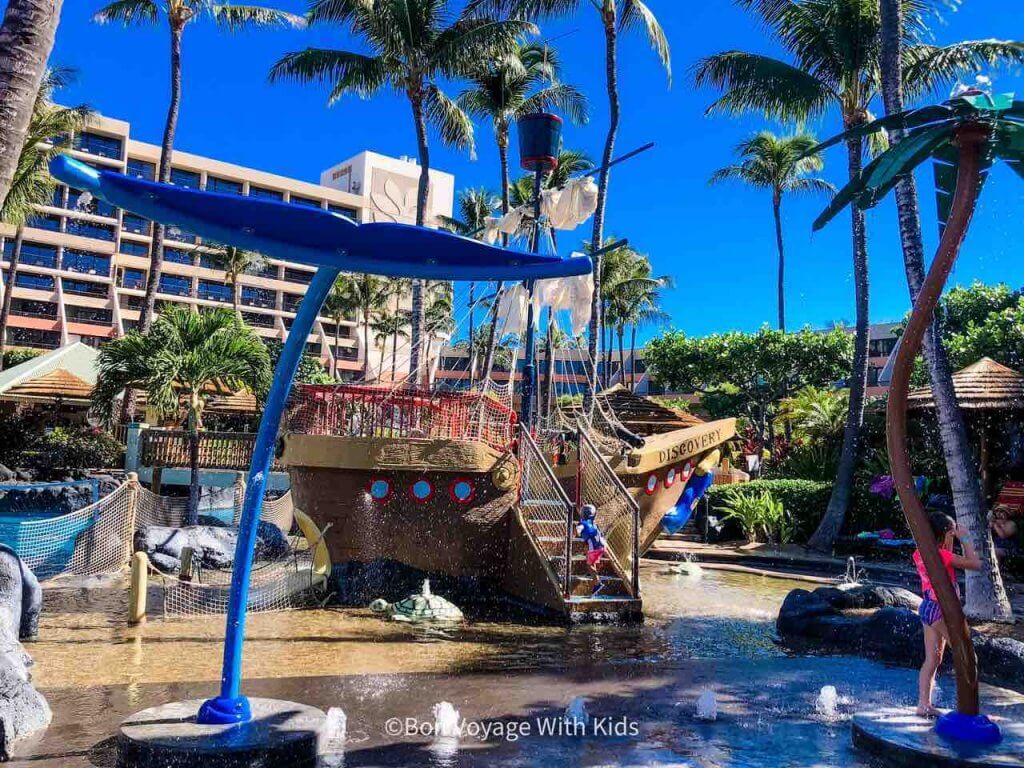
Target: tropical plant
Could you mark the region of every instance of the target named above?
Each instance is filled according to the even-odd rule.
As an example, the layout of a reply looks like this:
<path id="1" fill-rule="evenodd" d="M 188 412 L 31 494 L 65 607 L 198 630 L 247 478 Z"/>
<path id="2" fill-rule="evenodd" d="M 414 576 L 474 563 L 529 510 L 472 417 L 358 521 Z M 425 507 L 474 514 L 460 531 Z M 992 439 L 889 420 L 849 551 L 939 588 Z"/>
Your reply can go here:
<path id="1" fill-rule="evenodd" d="M 371 377 L 370 348 L 370 332 L 375 319 L 386 307 L 390 294 L 390 284 L 386 278 L 364 273 L 358 273 L 340 276 L 334 290 L 342 290 L 351 295 L 352 305 L 358 310 L 359 320 L 362 326 L 364 357 L 363 381 L 369 381 Z"/>
<path id="2" fill-rule="evenodd" d="M 763 491 L 759 493 L 736 495 L 724 504 L 724 520 L 736 520 L 750 543 L 757 542 L 761 536 L 769 543 L 776 540 L 781 525 L 785 523 L 785 514 L 783 504 L 774 498 L 769 491 Z M 786 532 L 791 535 L 792 527 L 785 525 Z"/>
<path id="3" fill-rule="evenodd" d="M 738 5 L 755 13 L 770 37 L 787 51 L 788 60 L 733 49 L 701 60 L 695 67 L 695 84 L 720 89 L 722 94 L 707 111 L 733 114 L 754 111 L 779 120 L 803 122 L 837 108 L 845 129 L 855 129 L 871 121 L 871 109 L 881 86 L 880 59 L 880 9 L 878 0 L 735 0 Z M 959 74 L 1005 62 L 1024 62 L 1024 45 L 996 40 L 965 41 L 939 47 L 923 42 L 929 35 L 928 19 L 940 4 L 925 0 L 902 5 L 906 26 L 902 53 L 904 91 L 914 99 L 952 82 Z M 850 384 L 850 404 L 837 479 L 820 536 L 812 538 L 813 546 L 827 549 L 846 512 L 852 491 L 860 433 L 863 424 L 868 365 L 869 299 L 867 235 L 863 211 L 855 207 L 852 212 L 853 267 L 856 313 L 855 348 Z M 861 175 L 865 135 L 854 130 L 845 140 L 850 180 Z"/>
<path id="4" fill-rule="evenodd" d="M 468 116 L 440 89 L 440 79 L 469 76 L 482 62 L 513 53 L 523 36 L 537 32 L 533 24 L 517 19 L 501 20 L 455 14 L 451 0 L 395 0 L 383 4 L 358 0 L 313 0 L 306 17 L 309 25 L 334 24 L 345 27 L 366 45 L 369 53 L 317 48 L 287 54 L 271 69 L 271 79 L 292 78 L 304 82 L 325 82 L 331 87 L 331 103 L 352 92 L 366 99 L 386 87 L 404 95 L 409 103 L 416 133 L 420 170 L 417 192 L 416 225 L 424 226 L 428 199 L 430 163 L 428 125 L 436 129 L 445 144 L 472 151 L 474 145 L 473 126 Z M 412 293 L 412 347 L 409 367 L 414 383 L 420 380 L 420 345 L 424 320 L 423 281 L 415 280 Z"/>
<path id="5" fill-rule="evenodd" d="M 940 245 L 903 334 L 895 361 L 889 395 L 888 432 L 890 466 L 906 515 L 930 573 L 939 579 L 942 567 L 921 501 L 906 491 L 905 478 L 912 476 L 906 442 L 906 401 L 914 359 L 928 327 L 933 323 L 934 311 L 968 230 L 983 184 L 994 161 L 1003 160 L 1016 169 L 1024 165 L 1024 148 L 1017 139 L 1024 130 L 1024 101 L 1013 101 L 1013 94 L 995 95 L 971 88 L 941 104 L 892 115 L 851 129 L 820 146 L 824 148 L 854 136 L 859 138 L 894 127 L 905 132 L 903 140 L 878 157 L 841 191 L 814 224 L 820 229 L 848 204 L 863 209 L 874 207 L 905 176 L 930 159 L 936 161 L 936 196 L 941 237 Z M 972 613 L 981 617 L 1007 619 L 1013 614 L 1000 577 L 990 530 L 984 515 L 963 515 L 961 522 L 977 547 L 982 563 L 983 579 L 974 579 L 968 593 Z M 939 589 L 937 595 L 950 624 L 952 646 L 958 653 L 970 643 L 969 633 L 961 630 L 960 602 L 951 590 Z M 960 712 L 976 715 L 977 687 L 969 680 L 974 672 L 957 664 Z"/>
<path id="6" fill-rule="evenodd" d="M 783 402 L 781 418 L 793 425 L 795 437 L 817 442 L 830 442 L 840 437 L 845 425 L 845 416 L 848 410 L 848 391 L 823 388 L 812 386 L 805 386 Z"/>
<path id="7" fill-rule="evenodd" d="M 590 243 L 603 243 L 606 207 L 610 180 L 609 165 L 613 159 L 620 120 L 621 107 L 618 80 L 618 46 L 621 33 L 639 29 L 643 30 L 651 47 L 655 50 L 671 82 L 671 59 L 669 43 L 655 15 L 642 0 L 471 0 L 470 8 L 510 11 L 526 18 L 565 16 L 580 12 L 584 9 L 597 11 L 600 20 L 604 37 L 606 84 L 609 112 L 609 123 L 602 156 L 601 171 L 599 175 L 597 208 L 594 215 Z M 588 346 L 589 359 L 596 362 L 600 354 L 599 348 L 601 321 L 600 263 L 595 265 L 595 286 Z M 596 364 L 593 381 L 588 391 L 592 391 L 597 381 Z"/>
<path id="8" fill-rule="evenodd" d="M 814 192 L 833 193 L 835 189 L 831 183 L 811 175 L 821 170 L 824 164 L 819 156 L 807 154 L 818 142 L 811 134 L 801 133 L 780 137 L 768 131 L 763 131 L 739 143 L 735 152 L 741 162 L 717 170 L 710 178 L 709 183 L 716 184 L 728 180 L 736 180 L 771 193 L 777 252 L 777 304 L 779 329 L 785 331 L 785 257 L 781 211 L 782 200 L 785 194 Z"/>
<path id="9" fill-rule="evenodd" d="M 52 100 L 54 92 L 68 84 L 72 73 L 66 69 L 50 69 L 44 76 L 33 104 L 24 145 L 18 155 L 16 169 L 8 188 L 8 193 L 0 208 L 0 220 L 17 228 L 10 255 L 8 271 L 4 279 L 6 287 L 0 307 L 0 370 L 4 368 L 8 326 L 13 298 L 15 281 L 20 260 L 24 225 L 36 213 L 36 206 L 51 202 L 56 183 L 49 173 L 48 166 L 50 159 L 65 149 L 72 133 L 84 126 L 93 113 L 86 105 L 68 108 L 55 105 Z"/>
<path id="10" fill-rule="evenodd" d="M 93 393 L 93 408 L 106 423 L 112 420 L 116 398 L 126 389 L 135 388 L 146 393 L 147 405 L 162 414 L 177 417 L 184 411 L 184 423 L 189 436 L 190 485 L 188 514 L 190 525 L 196 522 L 199 498 L 199 437 L 205 403 L 220 385 L 233 391 L 248 390 L 261 399 L 269 387 L 271 372 L 269 354 L 261 339 L 230 310 L 221 307 L 197 312 L 186 306 L 172 304 L 163 307 L 149 334 L 133 331 L 100 347 L 97 360 L 97 380 Z"/>
<path id="11" fill-rule="evenodd" d="M 390 379 L 392 383 L 397 383 L 397 350 L 400 339 L 409 340 L 409 334 L 407 330 L 410 324 L 410 319 L 408 313 L 400 311 L 391 312 L 386 311 L 377 315 L 371 326 L 375 334 L 374 339 L 381 352 L 381 358 L 378 373 L 378 379 L 382 379 L 387 343 L 391 341 Z"/>
<path id="12" fill-rule="evenodd" d="M 320 358 L 306 352 L 300 359 L 294 380 L 297 383 L 324 384 L 332 383 L 334 379 L 325 368 Z M 269 357 L 271 370 L 276 370 L 284 346 L 283 342 L 277 339 L 262 338 Z"/>
<path id="13" fill-rule="evenodd" d="M 4 205 L 19 168 L 19 161 L 26 145 L 34 112 L 33 105 L 38 101 L 40 89 L 46 77 L 47 64 L 53 45 L 62 7 L 62 0 L 8 0 L 0 30 L 0 108 L 0 206 Z"/>
<path id="14" fill-rule="evenodd" d="M 459 193 L 457 204 L 460 216 L 458 219 L 443 216 L 439 217 L 443 228 L 461 235 L 478 239 L 482 237 L 487 219 L 501 203 L 501 199 L 487 188 L 466 188 Z M 476 283 L 471 281 L 468 286 L 469 324 L 468 333 L 471 356 L 469 371 L 471 388 L 476 367 L 475 360 L 475 313 L 477 300 L 476 291 Z"/>
<path id="15" fill-rule="evenodd" d="M 340 378 L 338 362 L 338 351 L 340 343 L 341 323 L 350 319 L 359 307 L 359 295 L 354 285 L 354 277 L 348 274 L 339 274 L 325 300 L 321 310 L 321 315 L 330 318 L 334 327 L 334 340 L 331 357 L 331 376 L 336 380 Z M 368 360 L 369 350 L 365 351 Z"/>
<path id="16" fill-rule="evenodd" d="M 228 245 L 208 244 L 210 251 L 206 254 L 216 266 L 225 273 L 225 280 L 232 288 L 232 305 L 235 312 L 240 315 L 241 293 L 242 286 L 239 279 L 241 275 L 258 273 L 268 265 L 268 258 L 261 253 Z"/>
<path id="17" fill-rule="evenodd" d="M 428 283 L 428 292 L 429 300 L 425 310 L 424 331 L 426 338 L 426 350 L 424 358 L 428 367 L 428 372 L 433 369 L 432 358 L 432 349 L 434 341 L 440 337 L 441 340 L 449 338 L 455 329 L 455 324 L 453 316 L 453 285 L 447 281 Z"/>

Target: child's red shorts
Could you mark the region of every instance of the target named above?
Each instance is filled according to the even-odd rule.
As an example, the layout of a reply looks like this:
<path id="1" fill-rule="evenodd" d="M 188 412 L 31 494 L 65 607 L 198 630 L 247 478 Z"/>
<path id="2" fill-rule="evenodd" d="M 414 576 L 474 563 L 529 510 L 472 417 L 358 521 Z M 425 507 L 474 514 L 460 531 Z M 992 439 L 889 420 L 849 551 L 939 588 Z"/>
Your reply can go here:
<path id="1" fill-rule="evenodd" d="M 592 567 L 596 565 L 604 556 L 606 552 L 606 548 L 602 547 L 593 550 L 589 550 L 586 556 L 587 564 Z"/>

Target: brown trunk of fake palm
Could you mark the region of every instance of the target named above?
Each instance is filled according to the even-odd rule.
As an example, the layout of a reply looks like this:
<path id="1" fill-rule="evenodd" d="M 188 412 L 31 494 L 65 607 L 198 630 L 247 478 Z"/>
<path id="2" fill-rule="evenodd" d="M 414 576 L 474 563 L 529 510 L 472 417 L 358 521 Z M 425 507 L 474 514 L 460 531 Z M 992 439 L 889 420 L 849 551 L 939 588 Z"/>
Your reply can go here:
<path id="1" fill-rule="evenodd" d="M 411 96 L 419 152 L 420 168 L 417 195 L 416 226 L 424 227 L 429 193 L 429 178 L 430 160 L 425 117 L 422 100 L 422 88 L 417 88 Z M 410 381 L 414 387 L 421 382 L 420 346 L 424 322 L 423 281 L 415 278 L 412 285 L 410 372 Z"/>
<path id="2" fill-rule="evenodd" d="M 982 570 L 966 574 L 965 610 L 969 615 L 992 620 L 1012 619 L 1012 610 L 1003 584 L 987 519 L 985 498 L 976 469 L 978 465 L 968 437 L 965 421 L 958 405 L 953 385 L 952 371 L 936 320 L 932 320 L 925 331 L 922 350 L 928 369 L 944 456 L 958 522 L 970 535 L 982 560 Z M 906 275 L 912 303 L 916 300 L 925 278 L 924 253 L 917 190 L 913 175 L 908 175 L 896 188 L 895 194 Z M 896 114 L 904 110 L 901 55 L 902 11 L 900 0 L 881 0 L 882 24 L 882 72 L 883 98 L 887 115 Z M 894 146 L 903 139 L 903 131 L 895 129 L 889 132 L 890 141 Z"/>
<path id="3" fill-rule="evenodd" d="M 0 94 L 0 206 L 6 199 L 17 169 L 18 160 L 27 136 L 33 108 L 53 45 L 62 7 L 62 0 L 8 0 L 0 31 Z"/>
<path id="4" fill-rule="evenodd" d="M 194 394 L 189 409 L 188 421 L 190 476 L 188 509 L 187 514 L 188 525 L 196 525 L 198 521 L 198 511 L 200 496 L 199 469 L 199 417 Z"/>
<path id="5" fill-rule="evenodd" d="M 958 179 L 950 216 L 937 253 L 916 301 L 895 359 L 887 411 L 887 444 L 893 480 L 907 519 L 943 613 L 953 656 L 957 682 L 957 710 L 964 715 L 977 715 L 979 711 L 977 661 L 969 629 L 953 584 L 947 574 L 926 512 L 915 490 L 906 438 L 907 399 L 913 365 L 925 333 L 933 318 L 935 307 L 958 255 L 975 209 L 979 185 L 981 149 L 990 136 L 989 129 L 979 125 L 966 125 L 958 129 L 959 159 Z"/>
<path id="6" fill-rule="evenodd" d="M 5 288 L 2 305 L 0 309 L 0 371 L 4 366 L 3 360 L 7 347 L 7 331 L 11 310 L 15 281 L 19 264 L 23 240 L 23 229 L 19 227 L 16 233 L 15 242 L 5 282 Z"/>
<path id="7" fill-rule="evenodd" d="M 780 331 L 785 332 L 786 328 L 785 319 L 785 260 L 781 214 L 781 195 L 778 191 L 774 194 L 773 203 L 773 210 L 778 257 L 777 288 L 777 298 L 778 326 Z"/>
<path id="8" fill-rule="evenodd" d="M 606 3 L 601 11 L 605 35 L 606 86 L 609 104 L 609 125 L 602 157 L 602 170 L 599 176 L 597 204 L 593 220 L 592 249 L 601 249 L 604 239 L 604 222 L 610 178 L 610 170 L 608 166 L 612 159 L 620 120 L 620 107 L 617 80 L 617 41 L 616 8 L 615 3 Z M 593 405 L 593 396 L 598 386 L 597 362 L 600 354 L 599 341 L 602 328 L 601 279 L 600 257 L 596 257 L 594 268 L 594 293 L 588 343 L 588 356 L 592 370 L 589 377 L 591 384 L 584 392 L 584 413 L 589 416 Z"/>
<path id="9" fill-rule="evenodd" d="M 808 543 L 811 548 L 821 551 L 830 551 L 842 528 L 851 498 L 863 421 L 868 367 L 869 309 L 868 258 L 864 212 L 854 205 L 851 209 L 856 313 L 856 322 L 853 365 L 849 384 L 850 400 L 837 474 L 825 515 Z M 860 174 L 862 163 L 862 140 L 856 138 L 847 140 L 849 175 L 851 181 Z"/>

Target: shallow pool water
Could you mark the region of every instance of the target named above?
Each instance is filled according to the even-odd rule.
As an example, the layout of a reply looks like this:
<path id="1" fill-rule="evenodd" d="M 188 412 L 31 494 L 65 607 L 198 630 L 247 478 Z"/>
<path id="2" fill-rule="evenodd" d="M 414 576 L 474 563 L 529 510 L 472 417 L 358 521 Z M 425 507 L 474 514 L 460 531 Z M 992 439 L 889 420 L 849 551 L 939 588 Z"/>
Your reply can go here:
<path id="1" fill-rule="evenodd" d="M 680 575 L 667 563 L 644 563 L 642 575 L 647 621 L 641 626 L 540 626 L 479 622 L 443 631 L 384 621 L 363 610 L 321 610 L 252 616 L 245 659 L 246 693 L 345 709 L 349 723 L 344 753 L 327 756 L 325 764 L 352 766 L 692 766 L 696 768 L 787 766 L 871 766 L 851 749 L 848 720 L 852 710 L 875 704 L 910 704 L 917 674 L 850 657 L 795 658 L 776 643 L 773 620 L 786 593 L 804 582 L 708 570 L 699 577 Z M 141 627 L 127 628 L 122 588 L 49 591 L 39 642 L 29 648 L 36 659 L 36 678 L 54 707 L 54 724 L 43 737 L 21 747 L 25 766 L 111 765 L 110 738 L 125 715 L 162 702 L 213 695 L 219 673 L 223 619 L 153 620 Z M 452 703 L 464 719 L 464 737 L 457 743 L 432 744 L 433 705 L 444 700 Z M 586 734 L 549 733 L 575 697 L 583 697 L 593 719 Z M 835 718 L 817 713 L 814 701 L 823 685 L 835 685 L 840 699 Z M 696 699 L 707 690 L 718 698 L 719 720 L 707 724 L 695 718 Z M 948 701 L 953 680 L 942 679 L 943 695 Z"/>

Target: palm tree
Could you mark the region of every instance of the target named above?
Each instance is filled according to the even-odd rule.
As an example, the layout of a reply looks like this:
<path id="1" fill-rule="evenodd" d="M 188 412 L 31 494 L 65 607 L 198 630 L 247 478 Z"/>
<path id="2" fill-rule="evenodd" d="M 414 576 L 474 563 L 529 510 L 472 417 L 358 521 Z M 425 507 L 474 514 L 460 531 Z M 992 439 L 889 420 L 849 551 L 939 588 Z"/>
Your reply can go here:
<path id="1" fill-rule="evenodd" d="M 49 175 L 48 164 L 51 158 L 66 148 L 71 134 L 84 126 L 92 114 L 91 109 L 85 106 L 67 108 L 56 106 L 52 101 L 53 92 L 69 83 L 71 72 L 65 69 L 47 70 L 35 99 L 24 144 L 17 158 L 17 166 L 9 186 L 9 191 L 0 208 L 0 220 L 17 228 L 8 271 L 3 283 L 6 287 L 0 307 L 0 371 L 2 367 L 15 282 L 21 254 L 23 226 L 35 213 L 36 206 L 50 203 L 57 182 Z"/>
<path id="2" fill-rule="evenodd" d="M 736 0 L 737 4 L 756 13 L 769 35 L 789 53 L 789 60 L 735 50 L 713 55 L 697 63 L 694 73 L 697 86 L 712 86 L 724 92 L 708 111 L 734 114 L 755 111 L 779 120 L 803 122 L 836 107 L 847 130 L 871 121 L 871 109 L 880 89 L 880 13 L 878 0 Z M 851 495 L 859 441 L 863 421 L 868 365 L 869 300 L 867 239 L 864 212 L 854 207 L 851 218 L 856 315 L 854 358 L 850 382 L 850 405 L 837 476 L 825 516 L 809 545 L 829 551 L 843 523 Z M 904 84 L 907 93 L 918 97 L 954 80 L 959 74 L 1002 62 L 1024 62 L 1024 46 L 993 40 L 962 42 L 943 47 L 921 43 L 929 33 L 919 2 L 905 5 L 906 35 Z M 855 133 L 846 140 L 849 178 L 856 178 L 861 173 L 865 139 Z"/>
<path id="3" fill-rule="evenodd" d="M 608 253 L 609 258 L 604 261 L 607 266 L 602 283 L 604 320 L 610 334 L 614 331 L 619 353 L 619 370 L 620 382 L 625 386 L 626 372 L 624 348 L 624 337 L 626 325 L 665 320 L 668 316 L 655 306 L 659 290 L 671 284 L 671 277 L 653 277 L 649 258 L 626 245 Z M 610 383 L 611 353 L 612 342 L 609 335 L 608 352 L 606 356 L 606 383 Z"/>
<path id="4" fill-rule="evenodd" d="M 269 262 L 267 257 L 260 253 L 232 246 L 216 244 L 208 244 L 211 249 L 207 254 L 216 266 L 225 273 L 225 281 L 232 287 L 232 305 L 235 312 L 240 316 L 241 286 L 239 279 L 241 275 L 256 273 L 265 268 Z"/>
<path id="5" fill-rule="evenodd" d="M 331 357 L 332 362 L 331 375 L 335 380 L 339 379 L 338 352 L 340 341 L 340 326 L 342 322 L 352 317 L 353 313 L 360 308 L 360 295 L 359 290 L 356 286 L 357 278 L 347 273 L 338 275 L 332 288 L 324 302 L 321 312 L 323 316 L 329 317 L 334 325 L 334 342 Z M 366 366 L 368 366 L 368 348 L 367 351 L 367 361 L 364 365 L 364 379 Z"/>
<path id="6" fill-rule="evenodd" d="M 470 8 L 507 10 L 526 18 L 561 16 L 577 13 L 584 8 L 595 10 L 599 14 L 604 36 L 606 83 L 609 108 L 609 125 L 604 147 L 598 185 L 598 201 L 593 220 L 592 243 L 604 243 L 605 214 L 610 178 L 608 166 L 613 158 L 621 111 L 618 83 L 618 43 L 621 32 L 642 28 L 665 69 L 671 85 L 671 58 L 669 44 L 655 15 L 642 0 L 472 0 Z M 594 271 L 595 288 L 589 334 L 589 359 L 595 363 L 591 384 L 596 385 L 597 379 L 596 362 L 599 355 L 598 343 L 601 324 L 600 284 L 601 272 L 599 262 Z"/>
<path id="7" fill-rule="evenodd" d="M 162 141 L 157 180 L 164 183 L 171 182 L 171 159 L 177 126 L 182 90 L 182 38 L 186 26 L 205 16 L 230 32 L 250 26 L 302 26 L 302 18 L 289 13 L 255 6 L 211 2 L 213 0 L 115 0 L 95 13 L 94 20 L 99 23 L 118 22 L 126 26 L 161 23 L 161 19 L 167 24 L 170 35 L 170 96 Z M 139 320 L 139 331 L 147 333 L 152 323 L 163 258 L 165 226 L 155 221 L 146 290 Z"/>
<path id="8" fill-rule="evenodd" d="M 778 328 L 785 332 L 785 263 L 781 211 L 783 195 L 787 193 L 810 192 L 834 193 L 834 186 L 825 180 L 808 175 L 822 170 L 823 162 L 819 156 L 806 154 L 818 143 L 814 136 L 804 133 L 781 137 L 764 130 L 740 143 L 735 152 L 742 162 L 717 170 L 708 182 L 714 184 L 727 180 L 737 180 L 759 189 L 771 191 L 778 258 L 777 291 Z"/>
<path id="9" fill-rule="evenodd" d="M 221 386 L 237 391 L 248 390 L 261 399 L 269 386 L 271 377 L 270 359 L 266 347 L 252 329 L 239 320 L 234 312 L 225 308 L 195 311 L 186 306 L 167 305 L 146 335 L 134 330 L 121 338 L 110 341 L 100 348 L 97 363 L 97 381 L 93 394 L 93 406 L 102 419 L 110 421 L 114 415 L 115 401 L 123 390 L 133 388 L 145 391 L 148 405 L 167 415 L 177 416 L 184 407 L 190 448 L 190 486 L 188 516 L 190 525 L 196 522 L 199 499 L 199 434 L 205 402 Z"/>
<path id="10" fill-rule="evenodd" d="M 389 283 L 386 278 L 363 273 L 343 276 L 344 290 L 351 294 L 352 304 L 358 311 L 363 333 L 364 361 L 363 379 L 368 382 L 371 377 L 370 350 L 370 331 L 375 319 L 380 312 L 385 309 L 389 298 Z"/>
<path id="11" fill-rule="evenodd" d="M 952 379 L 952 368 L 934 320 L 923 338 L 923 351 L 929 372 L 940 436 L 958 520 L 967 531 L 986 527 L 986 504 L 962 412 L 958 406 Z M 902 43 L 905 27 L 900 0 L 881 0 L 881 59 L 882 93 L 886 115 L 896 115 L 904 111 Z M 906 276 L 912 303 L 916 301 L 925 277 L 925 260 L 915 176 L 908 174 L 896 186 L 895 195 Z M 966 609 L 975 615 L 993 617 L 1004 609 L 996 597 L 1001 590 L 996 586 L 1000 578 L 995 561 L 983 558 L 984 568 L 979 571 L 968 571 L 966 579 Z M 897 127 L 888 132 L 890 143 L 896 147 L 903 139 L 904 132 Z"/>
<path id="12" fill-rule="evenodd" d="M 661 276 L 655 283 L 639 282 L 630 289 L 631 298 L 623 314 L 623 319 L 630 329 L 630 357 L 629 386 L 631 390 L 636 390 L 636 338 L 639 328 L 648 325 L 662 325 L 671 320 L 671 316 L 659 307 L 661 289 L 671 288 L 674 282 L 670 276 Z M 650 266 L 648 261 L 647 275 L 650 275 Z"/>
<path id="13" fill-rule="evenodd" d="M 370 51 L 366 54 L 334 49 L 312 48 L 287 54 L 271 69 L 271 79 L 293 78 L 303 82 L 325 82 L 331 86 L 331 103 L 352 92 L 366 99 L 386 87 L 405 95 L 409 103 L 416 132 L 420 170 L 417 194 L 416 226 L 424 226 L 428 199 L 430 162 L 428 124 L 435 128 L 446 145 L 473 150 L 473 128 L 469 117 L 441 90 L 439 79 L 466 76 L 482 61 L 513 52 L 522 36 L 537 31 L 532 24 L 519 20 L 498 21 L 455 14 L 451 0 L 394 0 L 385 4 L 360 0 L 313 0 L 307 15 L 308 24 L 339 24 L 349 29 Z M 414 384 L 420 380 L 419 344 L 422 335 L 424 312 L 422 280 L 412 283 L 412 345 L 410 368 Z"/>
<path id="14" fill-rule="evenodd" d="M 469 116 L 487 120 L 492 123 L 500 161 L 501 212 L 506 215 L 510 209 L 510 196 L 509 151 L 511 126 L 524 115 L 554 108 L 563 111 L 576 124 L 586 123 L 588 116 L 586 97 L 574 86 L 557 82 L 560 68 L 557 52 L 546 44 L 523 43 L 508 55 L 482 62 L 469 76 L 471 87 L 459 95 L 456 102 Z"/>
<path id="15" fill-rule="evenodd" d="M 461 235 L 479 238 L 482 234 L 487 219 L 501 203 L 501 199 L 487 188 L 466 188 L 459 193 L 457 203 L 460 217 L 456 219 L 444 216 L 439 217 L 442 227 Z M 475 323 L 476 283 L 471 281 L 468 287 L 469 321 L 469 347 L 471 351 L 470 370 L 470 386 L 472 387 L 475 364 L 475 355 L 476 347 L 474 343 Z"/>
<path id="16" fill-rule="evenodd" d="M 426 336 L 426 353 L 424 358 L 428 369 L 428 377 L 431 366 L 432 345 L 436 337 L 449 337 L 455 328 L 453 313 L 453 297 L 452 284 L 446 280 L 434 284 L 430 292 L 432 296 L 425 311 L 425 320 L 424 329 Z"/>
<path id="17" fill-rule="evenodd" d="M 410 324 L 409 313 L 402 311 L 382 312 L 372 324 L 375 335 L 375 341 L 381 351 L 381 359 L 378 374 L 378 379 L 382 378 L 387 342 L 391 341 L 390 377 L 393 384 L 397 381 L 397 348 L 400 339 L 409 340 L 409 334 L 406 330 Z"/>
<path id="18" fill-rule="evenodd" d="M 44 81 L 62 7 L 62 0 L 8 0 L 0 30 L 0 136 L 0 207 L 4 204 L 18 170 L 19 160 L 25 146 L 39 91 Z"/>

